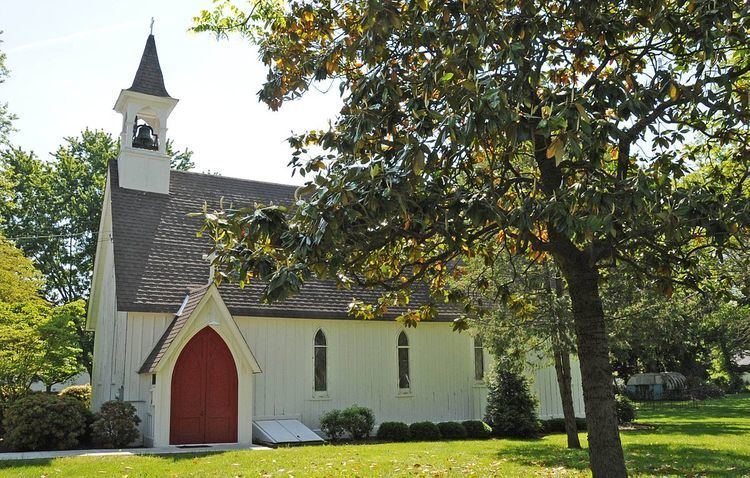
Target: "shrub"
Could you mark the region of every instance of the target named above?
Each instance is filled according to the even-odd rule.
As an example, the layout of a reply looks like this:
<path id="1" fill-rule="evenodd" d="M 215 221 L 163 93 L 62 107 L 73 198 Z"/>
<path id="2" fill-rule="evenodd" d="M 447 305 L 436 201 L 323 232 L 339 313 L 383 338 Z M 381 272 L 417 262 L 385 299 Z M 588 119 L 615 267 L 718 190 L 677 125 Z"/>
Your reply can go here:
<path id="1" fill-rule="evenodd" d="M 320 429 L 332 440 L 338 440 L 344 432 L 344 426 L 341 415 L 342 415 L 341 410 L 332 410 L 322 415 L 320 419 Z"/>
<path id="2" fill-rule="evenodd" d="M 92 389 L 90 384 L 86 384 L 84 385 L 75 385 L 67 387 L 60 392 L 60 396 L 66 396 L 74 398 L 82 402 L 87 409 L 91 406 L 91 401 Z"/>
<path id="3" fill-rule="evenodd" d="M 562 433 L 566 432 L 565 425 L 565 420 L 562 418 L 552 418 L 554 419 L 541 420 L 541 429 L 543 433 Z M 585 431 L 587 428 L 587 426 L 585 418 L 576 417 L 576 423 L 578 431 Z"/>
<path id="4" fill-rule="evenodd" d="M 494 434 L 498 435 L 527 437 L 535 435 L 540 431 L 540 424 L 536 414 L 537 401 L 531 394 L 527 381 L 522 375 L 507 368 L 500 360 L 495 375 L 489 384 L 485 419 L 491 426 Z"/>
<path id="5" fill-rule="evenodd" d="M 34 393 L 18 399 L 4 410 L 5 445 L 8 449 L 20 451 L 55 450 L 71 449 L 77 446 L 86 430 L 86 410 L 81 403 L 73 398 L 44 393 Z"/>
<path id="6" fill-rule="evenodd" d="M 467 432 L 468 438 L 484 439 L 489 437 L 492 432 L 492 428 L 486 423 L 480 420 L 470 420 L 462 422 L 462 424 Z"/>
<path id="7" fill-rule="evenodd" d="M 623 395 L 616 395 L 616 412 L 618 423 L 622 424 L 626 423 L 630 423 L 636 419 L 636 411 L 632 401 Z"/>
<path id="8" fill-rule="evenodd" d="M 686 398 L 694 400 L 702 400 L 718 398 L 723 398 L 725 395 L 724 391 L 716 384 L 708 382 L 696 377 L 689 377 L 687 384 Z"/>
<path id="9" fill-rule="evenodd" d="M 379 427 L 377 433 L 377 438 L 386 441 L 397 441 L 395 442 L 407 441 L 410 439 L 409 426 L 402 422 L 384 422 Z"/>
<path id="10" fill-rule="evenodd" d="M 109 401 L 102 404 L 100 411 L 96 414 L 96 418 L 92 426 L 92 437 L 94 442 L 99 446 L 106 448 L 121 448 L 127 446 L 138 438 L 139 434 L 137 426 L 141 419 L 137 416 L 135 407 L 129 403 L 121 401 Z"/>
<path id="11" fill-rule="evenodd" d="M 440 431 L 437 425 L 428 421 L 412 423 L 409 427 L 409 434 L 411 439 L 415 441 L 432 441 L 439 440 L 441 437 Z"/>
<path id="12" fill-rule="evenodd" d="M 341 419 L 343 427 L 351 436 L 354 439 L 360 439 L 368 437 L 371 433 L 374 427 L 375 420 L 373 412 L 368 408 L 354 405 L 341 411 Z"/>
<path id="13" fill-rule="evenodd" d="M 438 424 L 438 428 L 442 437 L 446 439 L 463 439 L 467 438 L 467 431 L 465 427 L 461 423 L 455 422 L 442 422 Z"/>

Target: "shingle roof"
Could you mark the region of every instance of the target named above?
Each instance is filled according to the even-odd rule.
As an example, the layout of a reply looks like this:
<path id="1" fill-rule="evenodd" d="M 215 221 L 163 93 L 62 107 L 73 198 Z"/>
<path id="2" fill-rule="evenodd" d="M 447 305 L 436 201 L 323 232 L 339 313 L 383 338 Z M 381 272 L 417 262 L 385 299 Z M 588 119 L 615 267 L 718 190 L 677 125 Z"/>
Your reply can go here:
<path id="1" fill-rule="evenodd" d="M 218 209 L 223 197 L 225 206 L 251 206 L 255 203 L 290 204 L 293 200 L 295 186 L 259 182 L 191 172 L 170 171 L 170 195 L 125 189 L 118 186 L 118 165 L 113 161 L 110 165 L 110 176 L 117 301 L 118 310 L 127 311 L 174 313 L 180 306 L 190 285 L 207 283 L 211 269 L 204 257 L 210 250 L 210 238 L 195 236 L 202 224 L 201 217 L 188 217 L 188 214 L 201 211 L 203 204 Z M 233 284 L 224 283 L 218 289 L 231 314 L 237 316 L 349 319 L 348 306 L 354 297 L 369 303 L 375 302 L 380 293 L 375 290 L 340 290 L 332 280 L 309 280 L 298 294 L 282 302 L 267 304 L 260 301 L 265 283 L 255 280 L 241 289 Z M 430 300 L 427 288 L 419 285 L 413 292 L 411 306 L 416 307 Z M 441 306 L 439 321 L 452 321 L 458 315 L 453 308 Z M 395 308 L 385 317 L 391 319 L 405 310 Z"/>
<path id="2" fill-rule="evenodd" d="M 165 87 L 162 72 L 160 66 L 153 33 L 147 39 L 140 63 L 131 87 L 127 90 L 162 97 L 170 97 Z"/>
<path id="3" fill-rule="evenodd" d="M 208 289 L 210 285 L 204 285 L 188 289 L 182 305 L 173 319 L 140 368 L 138 373 L 153 373 L 156 366 L 177 335 L 188 320 Z"/>

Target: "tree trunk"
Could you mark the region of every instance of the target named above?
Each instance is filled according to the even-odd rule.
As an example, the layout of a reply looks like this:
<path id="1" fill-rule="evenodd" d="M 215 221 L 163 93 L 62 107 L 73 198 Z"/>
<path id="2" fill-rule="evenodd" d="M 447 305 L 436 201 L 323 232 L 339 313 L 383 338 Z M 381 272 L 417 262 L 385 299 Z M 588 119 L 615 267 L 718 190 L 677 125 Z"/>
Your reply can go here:
<path id="1" fill-rule="evenodd" d="M 556 346 L 554 352 L 553 351 L 556 375 L 561 398 L 566 432 L 567 436 L 567 447 L 571 449 L 580 449 L 581 447 L 579 440 L 572 393 L 572 380 L 570 364 L 570 356 L 567 351 L 560 347 Z"/>
<path id="2" fill-rule="evenodd" d="M 571 301 L 581 369 L 583 390 L 588 432 L 590 463 L 593 478 L 615 478 L 628 477 L 618 428 L 606 329 L 603 310 L 599 294 L 599 275 L 595 268 L 589 264 L 584 254 L 579 251 L 555 257 L 568 284 Z"/>

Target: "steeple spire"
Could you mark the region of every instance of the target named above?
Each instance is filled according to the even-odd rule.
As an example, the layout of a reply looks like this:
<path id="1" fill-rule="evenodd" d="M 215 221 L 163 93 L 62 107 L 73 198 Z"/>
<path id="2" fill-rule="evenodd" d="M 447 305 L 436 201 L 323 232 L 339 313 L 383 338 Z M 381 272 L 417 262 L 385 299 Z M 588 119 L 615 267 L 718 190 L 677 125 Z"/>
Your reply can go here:
<path id="1" fill-rule="evenodd" d="M 113 109 L 122 115 L 122 128 L 120 138 L 120 153 L 117 159 L 119 186 L 123 188 L 168 195 L 170 180 L 170 157 L 166 154 L 167 132 L 167 121 L 178 100 L 169 96 L 166 90 L 157 54 L 154 36 L 149 34 L 140 63 L 131 87 L 121 91 Z"/>
<path id="2" fill-rule="evenodd" d="M 132 91 L 160 97 L 170 97 L 165 87 L 162 72 L 160 66 L 153 33 L 148 36 L 141 60 L 132 85 L 128 90 Z"/>

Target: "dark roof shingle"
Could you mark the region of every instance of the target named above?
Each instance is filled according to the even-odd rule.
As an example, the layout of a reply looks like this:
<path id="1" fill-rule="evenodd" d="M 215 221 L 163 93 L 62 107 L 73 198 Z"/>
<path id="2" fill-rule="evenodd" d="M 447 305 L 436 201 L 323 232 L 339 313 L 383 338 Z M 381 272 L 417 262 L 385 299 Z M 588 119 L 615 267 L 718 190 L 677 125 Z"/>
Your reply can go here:
<path id="1" fill-rule="evenodd" d="M 184 304 L 170 323 L 148 356 L 137 373 L 152 373 L 164 354 L 188 320 L 208 289 L 209 285 L 204 285 L 188 289 L 184 300 Z"/>
<path id="2" fill-rule="evenodd" d="M 118 187 L 118 165 L 113 161 L 110 166 L 110 176 L 117 301 L 117 310 L 126 311 L 175 313 L 183 300 L 187 286 L 209 282 L 210 265 L 204 257 L 210 250 L 210 238 L 196 236 L 202 224 L 201 217 L 189 217 L 190 213 L 200 212 L 204 203 L 217 210 L 223 197 L 225 206 L 251 206 L 255 203 L 290 204 L 293 200 L 295 186 L 252 181 L 199 173 L 171 171 L 169 195 L 126 189 Z M 218 289 L 231 314 L 237 316 L 349 319 L 348 307 L 354 297 L 373 304 L 381 293 L 376 290 L 349 290 L 338 288 L 335 282 L 326 280 L 309 280 L 298 294 L 282 302 L 262 303 L 261 298 L 265 283 L 254 280 L 241 289 L 236 285 L 224 283 Z M 430 301 L 427 287 L 421 284 L 413 290 L 411 305 L 417 307 Z M 439 321 L 453 320 L 458 313 L 452 308 L 441 304 Z M 405 311 L 394 307 L 386 317 L 391 319 Z"/>
<path id="3" fill-rule="evenodd" d="M 166 90 L 156 48 L 154 37 L 152 33 L 147 39 L 140 63 L 132 84 L 127 90 L 160 97 L 170 97 Z"/>

